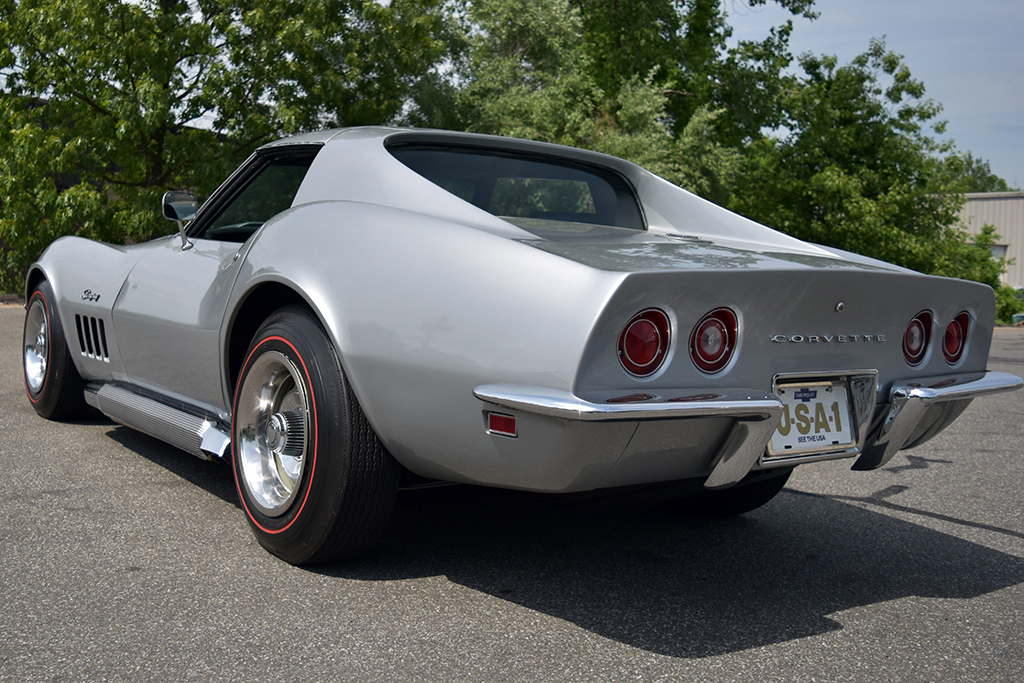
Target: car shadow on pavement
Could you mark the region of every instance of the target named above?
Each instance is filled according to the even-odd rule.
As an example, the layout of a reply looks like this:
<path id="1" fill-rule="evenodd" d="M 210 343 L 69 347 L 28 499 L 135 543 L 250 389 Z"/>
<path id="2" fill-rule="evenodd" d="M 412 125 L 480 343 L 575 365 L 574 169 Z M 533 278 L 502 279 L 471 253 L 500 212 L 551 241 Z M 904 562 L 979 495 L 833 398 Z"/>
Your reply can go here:
<path id="1" fill-rule="evenodd" d="M 554 505 L 530 494 L 465 487 L 401 493 L 389 530 L 370 557 L 354 563 L 319 569 L 328 576 L 380 581 L 442 575 L 459 584 L 569 622 L 601 636 L 655 653 L 680 658 L 707 657 L 820 634 L 842 628 L 829 614 L 906 597 L 969 599 L 1024 582 L 1024 559 L 846 503 L 787 490 L 763 509 L 739 518 L 712 521 L 693 518 L 662 508 L 601 504 Z"/>
<path id="2" fill-rule="evenodd" d="M 906 597 L 969 599 L 1024 582 L 1024 559 L 852 504 L 859 503 L 955 524 L 959 520 L 899 506 L 887 500 L 841 500 L 787 489 L 765 507 L 742 517 L 720 520 L 694 518 L 668 508 L 610 501 L 570 503 L 527 493 L 467 486 L 400 491 L 392 518 L 382 538 L 363 559 L 307 570 L 339 579 L 386 581 L 436 576 L 571 623 L 603 637 L 658 654 L 681 658 L 701 658 L 798 639 L 843 628 L 829 614 Z M 237 507 L 238 503 L 229 466 L 197 459 L 143 434 L 112 424 L 108 435 L 129 450 Z M 961 519 L 960 526 L 995 534 L 1001 530 Z M 249 533 L 239 513 L 238 534 Z"/>
<path id="3" fill-rule="evenodd" d="M 241 510 L 232 476 L 230 464 L 222 462 L 213 462 L 201 459 L 148 435 L 120 425 L 102 416 L 97 416 L 97 422 L 105 421 L 112 426 L 106 435 L 122 446 L 196 486 L 201 488 Z M 244 520 L 239 520 L 243 523 L 241 529 L 245 531 Z"/>

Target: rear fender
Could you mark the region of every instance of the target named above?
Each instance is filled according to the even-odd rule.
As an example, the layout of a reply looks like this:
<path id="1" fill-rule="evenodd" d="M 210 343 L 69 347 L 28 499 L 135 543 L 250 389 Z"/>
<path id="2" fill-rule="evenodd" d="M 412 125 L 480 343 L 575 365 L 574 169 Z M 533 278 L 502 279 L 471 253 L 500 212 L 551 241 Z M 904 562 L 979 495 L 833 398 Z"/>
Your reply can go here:
<path id="1" fill-rule="evenodd" d="M 272 282 L 298 292 L 320 319 L 340 356 L 342 364 L 367 418 L 390 452 L 406 467 L 426 476 L 530 488 L 571 476 L 568 472 L 547 472 L 546 453 L 527 454 L 538 462 L 512 458 L 487 431 L 483 413 L 486 405 L 472 394 L 476 386 L 495 382 L 546 386 L 567 391 L 573 384 L 583 348 L 596 320 L 622 274 L 603 272 L 480 230 L 401 210 L 351 202 L 324 202 L 299 207 L 264 227 L 246 255 L 229 308 L 233 313 L 255 287 Z"/>

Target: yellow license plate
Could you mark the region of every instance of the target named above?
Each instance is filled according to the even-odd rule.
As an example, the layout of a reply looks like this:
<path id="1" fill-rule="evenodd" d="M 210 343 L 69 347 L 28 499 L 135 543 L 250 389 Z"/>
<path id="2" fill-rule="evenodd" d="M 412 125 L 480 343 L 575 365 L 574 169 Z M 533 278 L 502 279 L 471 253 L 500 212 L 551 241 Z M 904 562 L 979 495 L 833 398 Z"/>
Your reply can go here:
<path id="1" fill-rule="evenodd" d="M 822 381 L 803 384 L 783 384 L 776 387 L 776 396 L 783 402 L 783 412 L 780 423 L 769 444 L 769 455 L 782 456 L 844 450 L 854 445 L 852 422 L 846 383 Z"/>

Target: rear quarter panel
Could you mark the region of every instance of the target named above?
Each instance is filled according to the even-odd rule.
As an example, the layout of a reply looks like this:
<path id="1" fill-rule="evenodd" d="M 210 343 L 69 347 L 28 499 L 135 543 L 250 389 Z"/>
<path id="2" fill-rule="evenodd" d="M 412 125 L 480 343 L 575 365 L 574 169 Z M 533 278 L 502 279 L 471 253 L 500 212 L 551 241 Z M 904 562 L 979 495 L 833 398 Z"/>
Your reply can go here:
<path id="1" fill-rule="evenodd" d="M 552 470 L 539 449 L 534 462 L 517 461 L 485 429 L 481 402 L 472 395 L 476 385 L 498 382 L 571 389 L 592 327 L 624 274 L 600 271 L 479 230 L 402 210 L 352 202 L 318 202 L 293 209 L 266 225 L 249 252 L 239 276 L 240 285 L 229 308 L 234 310 L 250 290 L 264 282 L 281 282 L 301 291 L 323 321 L 367 417 L 391 453 L 406 466 L 425 476 L 527 487 L 526 473 L 546 480 L 554 489 L 571 486 L 566 473 Z M 549 439 L 577 438 L 570 434 L 551 434 Z"/>

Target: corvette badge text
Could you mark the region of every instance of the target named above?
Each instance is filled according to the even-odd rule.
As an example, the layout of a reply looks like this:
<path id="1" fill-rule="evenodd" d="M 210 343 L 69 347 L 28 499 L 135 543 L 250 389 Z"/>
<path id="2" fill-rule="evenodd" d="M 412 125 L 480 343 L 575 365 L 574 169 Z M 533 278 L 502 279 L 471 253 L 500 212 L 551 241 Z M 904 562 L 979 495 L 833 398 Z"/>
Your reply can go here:
<path id="1" fill-rule="evenodd" d="M 857 334 L 823 335 L 793 335 L 775 334 L 770 337 L 772 342 L 781 343 L 845 343 L 868 342 L 885 342 L 886 338 L 884 334 Z"/>

